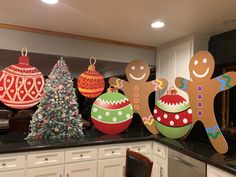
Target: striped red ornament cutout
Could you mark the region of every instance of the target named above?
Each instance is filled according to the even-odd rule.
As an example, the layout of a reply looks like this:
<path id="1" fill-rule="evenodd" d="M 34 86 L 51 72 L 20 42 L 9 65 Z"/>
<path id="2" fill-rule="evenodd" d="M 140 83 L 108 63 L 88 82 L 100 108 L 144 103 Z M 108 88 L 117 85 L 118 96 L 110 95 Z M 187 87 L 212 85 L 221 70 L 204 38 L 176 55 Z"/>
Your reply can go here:
<path id="1" fill-rule="evenodd" d="M 12 108 L 17 109 L 26 109 L 31 107 L 37 104 L 41 98 L 43 94 L 44 82 L 44 78 L 42 73 L 36 68 L 30 65 L 29 64 L 29 57 L 27 57 L 27 50 L 26 48 L 22 48 L 21 54 L 22 54 L 19 58 L 19 63 L 17 64 L 12 65 L 6 68 L 1 72 L 0 73 L 0 101 L 1 101 L 6 105 Z"/>

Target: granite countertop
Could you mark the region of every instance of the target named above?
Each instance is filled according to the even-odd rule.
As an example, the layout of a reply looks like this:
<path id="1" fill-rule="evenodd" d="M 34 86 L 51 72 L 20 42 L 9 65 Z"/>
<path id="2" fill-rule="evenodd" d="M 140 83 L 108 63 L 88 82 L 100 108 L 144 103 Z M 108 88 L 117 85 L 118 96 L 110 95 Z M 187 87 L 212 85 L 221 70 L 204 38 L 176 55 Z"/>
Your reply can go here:
<path id="1" fill-rule="evenodd" d="M 98 132 L 95 128 L 85 132 L 85 136 L 77 140 L 57 141 L 27 141 L 23 139 L 27 136 L 26 135 L 20 134 L 9 134 L 0 136 L 0 154 L 23 152 L 42 150 L 55 149 L 96 145 L 101 145 L 119 143 L 123 143 L 152 140 L 156 141 L 168 147 L 178 151 L 201 161 L 211 164 L 228 172 L 236 175 L 236 142 L 229 142 L 229 152 L 223 155 L 216 152 L 210 144 L 206 141 L 201 141 L 192 139 L 180 140 L 175 140 L 166 138 L 160 135 L 152 135 L 144 128 L 129 128 L 123 133 L 116 135 L 111 136 L 102 134 L 103 133 Z"/>

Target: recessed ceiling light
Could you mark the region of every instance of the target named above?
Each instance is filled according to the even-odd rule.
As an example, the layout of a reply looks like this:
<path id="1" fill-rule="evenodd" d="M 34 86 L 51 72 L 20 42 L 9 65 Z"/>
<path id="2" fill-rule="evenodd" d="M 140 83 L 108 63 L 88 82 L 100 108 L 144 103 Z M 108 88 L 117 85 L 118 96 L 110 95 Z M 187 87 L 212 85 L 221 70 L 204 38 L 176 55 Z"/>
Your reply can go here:
<path id="1" fill-rule="evenodd" d="M 165 26 L 165 23 L 161 21 L 156 21 L 152 23 L 151 26 L 153 28 L 161 28 Z"/>
<path id="2" fill-rule="evenodd" d="M 40 0 L 43 2 L 47 4 L 53 5 L 54 4 L 58 3 L 58 0 Z"/>

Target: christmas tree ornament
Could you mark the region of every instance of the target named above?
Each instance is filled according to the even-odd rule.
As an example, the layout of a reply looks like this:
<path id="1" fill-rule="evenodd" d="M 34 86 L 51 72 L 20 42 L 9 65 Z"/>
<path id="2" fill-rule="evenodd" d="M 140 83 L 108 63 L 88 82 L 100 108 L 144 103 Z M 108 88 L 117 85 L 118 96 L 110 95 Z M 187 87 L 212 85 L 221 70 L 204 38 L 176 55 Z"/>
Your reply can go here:
<path id="1" fill-rule="evenodd" d="M 95 101 L 91 109 L 91 113 L 92 121 L 95 127 L 100 131 L 106 134 L 112 135 L 120 133 L 126 129 L 127 129 L 130 124 L 132 120 L 133 114 L 133 108 L 130 102 L 127 97 L 120 93 L 118 93 L 117 89 L 115 89 L 109 88 L 107 92 L 98 97 Z"/>
<path id="2" fill-rule="evenodd" d="M 94 98 L 98 96 L 103 92 L 105 85 L 104 77 L 97 71 L 96 70 L 95 66 L 96 60 L 96 58 L 92 57 L 90 59 L 90 64 L 87 71 L 84 72 L 78 77 L 77 86 L 81 94 L 86 97 L 90 98 Z M 94 60 L 94 62 L 91 61 Z"/>
<path id="3" fill-rule="evenodd" d="M 176 90 L 172 87 L 167 93 L 167 95 L 162 96 L 156 103 L 154 110 L 154 116 L 157 121 L 156 120 L 156 125 L 161 134 L 169 138 L 175 139 L 180 138 L 187 134 L 190 130 L 192 126 L 192 111 L 189 104 L 186 101 L 182 96 L 178 95 Z"/>
<path id="4" fill-rule="evenodd" d="M 41 98 L 43 94 L 44 82 L 44 78 L 41 72 L 38 71 L 38 69 L 30 65 L 29 64 L 29 57 L 27 57 L 27 50 L 26 48 L 22 48 L 21 54 L 22 54 L 19 58 L 19 63 L 17 64 L 12 65 L 6 68 L 1 72 L 0 73 L 0 100 L 6 105 L 12 108 L 17 109 L 26 109 L 32 107 L 38 103 Z"/>
<path id="5" fill-rule="evenodd" d="M 55 65 L 50 74 L 46 82 L 44 89 L 44 95 L 40 101 L 38 108 L 34 114 L 32 118 L 31 125 L 30 124 L 31 130 L 26 139 L 29 141 L 32 141 L 42 139 L 61 139 L 70 138 L 76 139 L 84 135 L 80 126 L 81 120 L 78 114 L 78 106 L 77 99 L 73 85 L 68 83 L 73 83 L 71 75 L 65 61 L 61 58 Z"/>

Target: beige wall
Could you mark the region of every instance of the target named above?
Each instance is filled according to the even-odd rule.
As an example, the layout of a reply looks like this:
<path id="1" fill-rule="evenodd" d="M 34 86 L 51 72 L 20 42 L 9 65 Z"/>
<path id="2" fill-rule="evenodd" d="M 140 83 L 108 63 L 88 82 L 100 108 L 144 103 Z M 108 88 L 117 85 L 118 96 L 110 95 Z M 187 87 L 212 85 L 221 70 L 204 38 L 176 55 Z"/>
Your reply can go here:
<path id="1" fill-rule="evenodd" d="M 155 65 L 155 51 L 151 50 L 132 47 L 116 45 L 83 40 L 69 38 L 52 36 L 39 34 L 35 33 L 18 31 L 5 29 L 0 29 L 0 48 L 3 49 L 16 50 L 20 50 L 24 46 L 28 48 L 29 52 L 41 53 L 48 54 L 54 54 L 58 55 L 67 56 L 87 58 L 94 56 L 98 59 L 111 61 L 128 62 L 132 61 L 134 59 L 142 59 L 146 61 L 151 65 Z"/>

